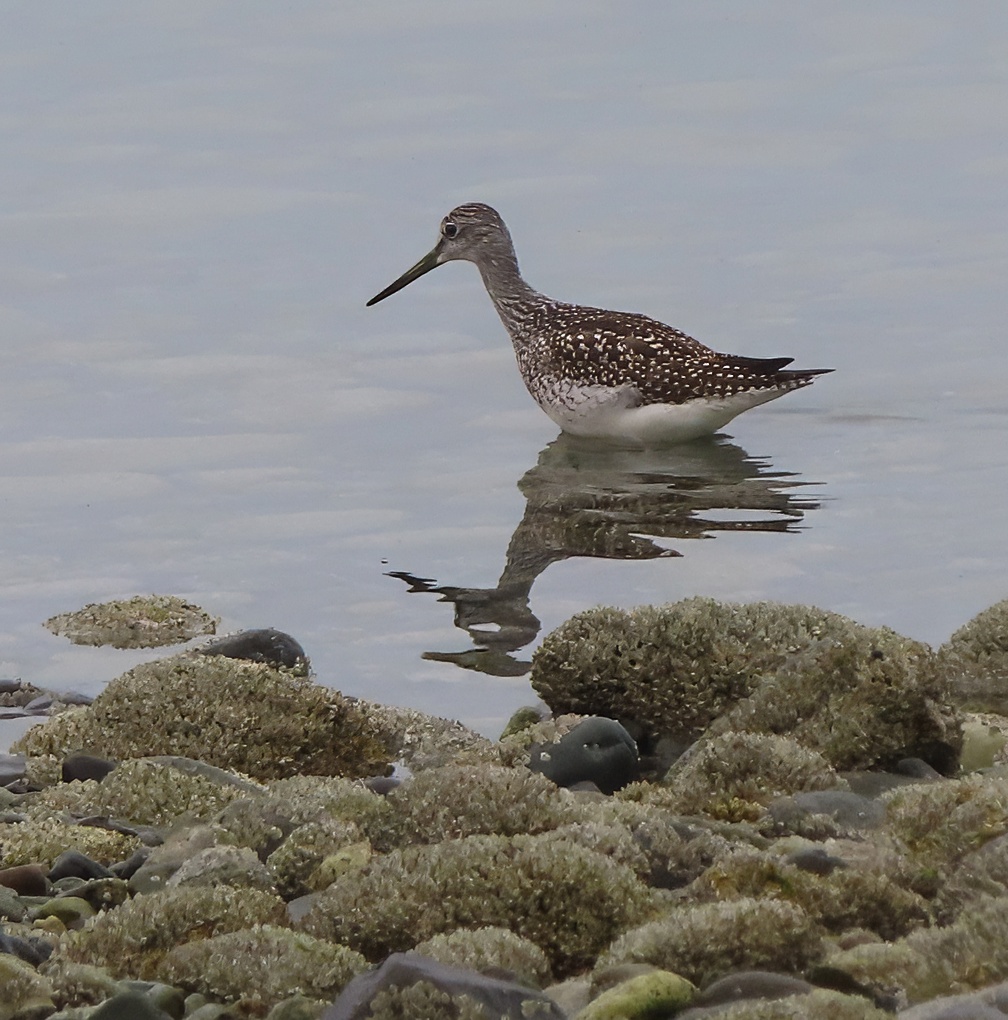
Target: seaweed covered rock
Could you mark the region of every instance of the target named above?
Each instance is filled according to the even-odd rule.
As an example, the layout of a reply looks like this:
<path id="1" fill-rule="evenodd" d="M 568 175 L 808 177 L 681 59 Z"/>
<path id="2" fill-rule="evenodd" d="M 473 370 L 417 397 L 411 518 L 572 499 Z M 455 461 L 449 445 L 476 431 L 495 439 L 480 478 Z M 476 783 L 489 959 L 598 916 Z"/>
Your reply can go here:
<path id="1" fill-rule="evenodd" d="M 434 936 L 416 945 L 411 952 L 457 967 L 480 972 L 507 972 L 520 982 L 531 987 L 542 988 L 551 979 L 550 966 L 545 954 L 536 944 L 506 928 L 495 926 L 487 926 L 471 930 L 462 929 Z"/>
<path id="2" fill-rule="evenodd" d="M 364 870 L 344 876 L 321 894 L 301 924 L 310 933 L 354 947 L 375 961 L 442 932 L 485 926 L 504 926 L 537 944 L 546 953 L 556 974 L 570 973 L 586 966 L 618 933 L 652 914 L 655 896 L 629 868 L 550 832 L 536 836 L 471 836 L 434 845 L 408 847 L 374 859 Z"/>
<path id="3" fill-rule="evenodd" d="M 237 889 L 226 886 L 181 886 L 135 897 L 118 908 L 100 914 L 83 930 L 70 933 L 61 943 L 57 954 L 71 961 L 105 967 L 115 976 L 148 979 L 157 977 L 162 959 L 167 952 L 184 943 L 261 924 L 285 925 L 287 915 L 284 904 L 278 897 L 256 889 Z"/>
<path id="4" fill-rule="evenodd" d="M 97 604 L 89 604 L 77 611 L 57 615 L 46 621 L 45 625 L 52 633 L 64 636 L 76 644 L 99 646 L 108 645 L 118 648 L 147 648 L 182 643 L 198 635 L 214 633 L 217 621 L 199 607 L 175 596 L 165 595 L 149 595 Z"/>
<path id="5" fill-rule="evenodd" d="M 937 996 L 985 987 L 1008 978 L 1008 901 L 1004 898 L 985 898 L 977 901 L 952 924 L 946 927 L 920 928 L 893 942 L 867 943 L 834 954 L 825 960 L 823 966 L 832 975 L 843 974 L 862 987 L 888 998 L 905 997 L 911 1004 L 924 1002 Z"/>
<path id="6" fill-rule="evenodd" d="M 732 970 L 758 968 L 792 973 L 799 972 L 822 951 L 817 925 L 799 906 L 773 899 L 740 898 L 731 901 L 678 907 L 659 919 L 644 924 L 623 934 L 598 958 L 597 971 L 626 963 L 646 963 L 677 974 L 700 986 Z"/>
<path id="7" fill-rule="evenodd" d="M 774 798 L 800 791 L 829 789 L 846 786 L 823 756 L 788 737 L 755 733 L 740 733 L 731 731 L 698 744 L 675 763 L 663 781 L 672 799 L 670 804 L 685 814 L 707 814 L 717 818 L 736 820 L 757 818 Z"/>
<path id="8" fill-rule="evenodd" d="M 837 867 L 825 874 L 819 874 L 790 863 L 780 855 L 752 850 L 741 850 L 725 856 L 705 871 L 689 888 L 689 894 L 699 900 L 713 901 L 737 898 L 770 898 L 795 904 L 830 934 L 840 934 L 855 929 L 873 932 L 886 939 L 894 939 L 930 922 L 929 904 L 920 895 L 905 887 L 882 869 L 863 867 Z"/>
<path id="9" fill-rule="evenodd" d="M 761 733 L 787 733 L 807 748 L 820 752 L 835 768 L 868 768 L 918 756 L 945 774 L 954 770 L 962 741 L 958 715 L 948 706 L 944 680 L 928 647 L 885 628 L 866 628 L 843 616 L 813 607 L 770 603 L 734 604 L 693 597 L 664 607 L 644 606 L 629 612 L 605 607 L 579 613 L 548 635 L 533 658 L 532 685 L 554 711 L 604 715 L 631 723 L 652 739 L 662 736 L 689 742 L 717 722 L 716 733 L 727 729 Z"/>
<path id="10" fill-rule="evenodd" d="M 416 1018 L 426 1020 L 563 1020 L 563 1014 L 553 1001 L 543 993 L 520 984 L 442 963 L 416 953 L 391 954 L 377 969 L 356 977 L 334 1003 L 322 1015 L 321 1020 L 400 1020 Z"/>
<path id="11" fill-rule="evenodd" d="M 514 835 L 522 833 L 531 834 L 555 828 L 569 817 L 568 800 L 547 777 L 526 770 L 487 764 L 474 765 L 449 765 L 425 771 L 409 779 L 388 795 L 387 802 L 397 812 L 399 833 L 397 843 L 416 842 L 434 843 L 445 839 L 480 834 Z"/>
<path id="12" fill-rule="evenodd" d="M 369 968 L 363 956 L 351 949 L 277 926 L 264 925 L 209 937 L 182 945 L 168 952 L 157 969 L 160 979 L 192 992 L 198 992 L 224 1002 L 233 1003 L 255 1015 L 260 1015 L 281 1000 L 299 993 L 316 1000 L 330 1002 L 352 978 Z"/>
<path id="13" fill-rule="evenodd" d="M 940 667 L 947 675 L 952 698 L 958 706 L 976 711 L 1008 715 L 1008 600 L 1003 600 L 983 611 L 953 633 L 947 642 L 939 648 L 937 654 Z"/>
<path id="14" fill-rule="evenodd" d="M 1008 777 L 996 774 L 967 776 L 962 779 L 911 786 L 891 792 L 883 797 L 887 816 L 887 831 L 895 839 L 907 858 L 907 868 L 917 872 L 917 884 L 927 895 L 936 891 L 962 858 L 990 841 L 1008 833 Z"/>
<path id="15" fill-rule="evenodd" d="M 386 747 L 375 737 L 367 717 L 339 693 L 320 686 L 303 677 L 265 665 L 215 656 L 182 655 L 139 665 L 111 682 L 90 706 L 68 710 L 29 731 L 17 742 L 17 749 L 29 755 L 51 754 L 60 757 L 85 746 L 94 754 L 123 759 L 160 755 L 185 755 L 222 768 L 239 771 L 259 779 L 273 779 L 295 774 L 368 775 L 383 771 L 388 759 Z"/>

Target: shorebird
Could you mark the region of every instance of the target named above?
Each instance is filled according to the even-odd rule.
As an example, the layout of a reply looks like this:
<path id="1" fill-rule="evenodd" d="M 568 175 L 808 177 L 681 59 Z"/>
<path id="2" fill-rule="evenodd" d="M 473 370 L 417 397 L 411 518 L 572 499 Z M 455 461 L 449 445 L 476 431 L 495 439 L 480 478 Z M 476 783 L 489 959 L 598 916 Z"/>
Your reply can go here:
<path id="1" fill-rule="evenodd" d="M 529 392 L 550 418 L 566 433 L 643 446 L 679 443 L 715 432 L 743 411 L 805 386 L 831 369 L 787 370 L 792 358 L 753 358 L 716 352 L 683 332 L 647 316 L 556 301 L 532 289 L 521 276 L 511 236 L 499 212 L 481 202 L 458 205 L 441 222 L 438 243 L 420 261 L 366 303 L 371 307 L 447 261 L 466 260 L 476 264 L 494 307 L 512 340 L 520 373 Z"/>

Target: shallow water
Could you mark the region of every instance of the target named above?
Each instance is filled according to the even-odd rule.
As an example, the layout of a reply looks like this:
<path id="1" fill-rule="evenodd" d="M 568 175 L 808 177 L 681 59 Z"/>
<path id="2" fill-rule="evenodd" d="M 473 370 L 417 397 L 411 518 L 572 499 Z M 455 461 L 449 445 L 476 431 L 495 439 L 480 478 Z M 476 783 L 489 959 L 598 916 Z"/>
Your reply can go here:
<path id="1" fill-rule="evenodd" d="M 590 4 L 380 4 L 349 12 L 321 4 L 177 3 L 160 11 L 102 0 L 86 5 L 26 5 L 9 14 L 0 45 L 0 326 L 5 362 L 0 378 L 0 674 L 95 693 L 139 655 L 75 647 L 43 630 L 46 617 L 94 601 L 152 591 L 178 593 L 222 617 L 221 630 L 275 625 L 302 641 L 321 681 L 344 690 L 461 718 L 490 734 L 531 694 L 523 669 L 540 637 L 572 613 L 598 603 L 630 605 L 694 595 L 810 602 L 938 644 L 976 611 L 1008 595 L 1008 529 L 1003 525 L 1008 436 L 1004 279 L 1008 276 L 1008 10 L 992 5 L 651 4 L 625 10 Z M 650 313 L 721 349 L 838 369 L 812 387 L 741 416 L 721 438 L 659 454 L 607 451 L 562 439 L 524 391 L 506 338 L 471 266 L 449 265 L 370 310 L 363 303 L 431 247 L 441 215 L 465 200 L 490 201 L 508 220 L 527 279 L 551 296 Z"/>

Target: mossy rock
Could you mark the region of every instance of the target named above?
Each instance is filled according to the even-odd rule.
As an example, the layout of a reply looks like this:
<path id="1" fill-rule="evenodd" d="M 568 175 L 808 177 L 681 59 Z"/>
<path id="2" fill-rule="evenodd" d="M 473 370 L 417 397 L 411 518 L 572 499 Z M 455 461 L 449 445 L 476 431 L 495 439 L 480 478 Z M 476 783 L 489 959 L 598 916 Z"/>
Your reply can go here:
<path id="1" fill-rule="evenodd" d="M 285 905 L 277 896 L 259 890 L 224 886 L 179 886 L 135 897 L 118 908 L 98 914 L 85 929 L 65 935 L 57 954 L 70 961 L 104 967 L 117 978 L 157 979 L 162 959 L 170 950 L 185 943 L 262 924 L 284 925 L 287 917 Z"/>
<path id="2" fill-rule="evenodd" d="M 562 976 L 584 968 L 620 932 L 654 913 L 654 895 L 629 868 L 551 832 L 535 836 L 472 836 L 427 846 L 408 847 L 374 859 L 363 871 L 346 875 L 323 892 L 302 922 L 309 933 L 354 947 L 376 962 L 394 952 L 409 950 L 416 942 L 457 929 L 490 926 L 505 927 L 537 944 L 546 954 L 555 973 Z"/>
<path id="3" fill-rule="evenodd" d="M 741 850 L 727 855 L 707 869 L 690 887 L 689 894 L 697 899 L 713 901 L 739 898 L 774 899 L 795 904 L 829 933 L 838 935 L 851 930 L 871 931 L 886 939 L 894 939 L 930 922 L 931 914 L 927 901 L 883 871 L 852 866 L 838 868 L 824 875 L 802 869 L 775 854 L 753 850 Z"/>
<path id="4" fill-rule="evenodd" d="M 911 1004 L 923 1002 L 941 995 L 982 988 L 1008 979 L 1008 899 L 1001 897 L 979 899 L 952 924 L 944 927 L 918 929 L 895 941 L 860 945 L 829 956 L 823 963 L 825 974 L 843 974 L 861 986 L 885 997 L 904 996 Z"/>
<path id="5" fill-rule="evenodd" d="M 425 771 L 409 779 L 389 794 L 387 801 L 397 812 L 399 834 L 396 841 L 400 846 L 409 842 L 430 843 L 477 834 L 496 834 L 500 835 L 531 834 L 556 828 L 570 816 L 570 797 L 548 779 L 527 769 L 481 764 L 477 765 L 450 765 Z"/>
<path id="6" fill-rule="evenodd" d="M 215 633 L 217 621 L 201 608 L 175 596 L 151 595 L 88 605 L 77 611 L 56 615 L 44 623 L 52 633 L 64 636 L 76 644 L 122 648 L 149 648 L 181 643 L 199 635 Z"/>
<path id="7" fill-rule="evenodd" d="M 262 925 L 187 943 L 168 952 L 156 970 L 160 979 L 191 992 L 199 992 L 216 1000 L 232 1003 L 254 1015 L 261 1015 L 278 1002 L 299 993 L 315 1000 L 332 1001 L 352 978 L 369 968 L 363 956 L 351 949 L 284 928 L 271 925 Z"/>
<path id="8" fill-rule="evenodd" d="M 447 965 L 483 972 L 507 972 L 520 982 L 536 988 L 543 988 L 551 977 L 549 961 L 541 948 L 530 940 L 500 926 L 486 926 L 470 930 L 464 929 L 436 935 L 416 945 L 413 951 Z"/>
<path id="9" fill-rule="evenodd" d="M 631 723 L 652 740 L 662 736 L 691 742 L 708 729 L 787 734 L 840 769 L 878 767 L 906 757 L 920 757 L 944 773 L 953 772 L 962 743 L 958 716 L 948 704 L 945 682 L 928 647 L 885 628 L 866 628 L 843 616 L 813 607 L 772 603 L 733 604 L 693 597 L 667 606 L 645 606 L 629 611 L 604 607 L 577 614 L 548 636 L 533 658 L 532 685 L 553 711 L 603 715 Z"/>
<path id="10" fill-rule="evenodd" d="M 938 649 L 937 655 L 940 667 L 947 675 L 952 697 L 960 707 L 974 711 L 1008 715 L 1008 598 L 984 610 L 952 634 L 948 641 Z"/>
<path id="11" fill-rule="evenodd" d="M 630 930 L 618 938 L 598 959 L 597 970 L 628 963 L 646 963 L 682 976 L 700 987 L 735 969 L 763 969 L 796 974 L 822 953 L 818 925 L 798 905 L 772 899 L 739 898 L 731 901 L 678 907 L 659 919 Z"/>
<path id="12" fill-rule="evenodd" d="M 27 732 L 14 747 L 23 754 L 64 756 L 85 746 L 93 753 L 119 759 L 164 755 L 183 755 L 260 779 L 273 779 L 297 774 L 372 775 L 387 768 L 387 747 L 375 738 L 367 717 L 339 693 L 320 686 L 303 677 L 265 665 L 226 658 L 183 654 L 138 666 L 110 682 L 91 705 L 66 711 Z"/>

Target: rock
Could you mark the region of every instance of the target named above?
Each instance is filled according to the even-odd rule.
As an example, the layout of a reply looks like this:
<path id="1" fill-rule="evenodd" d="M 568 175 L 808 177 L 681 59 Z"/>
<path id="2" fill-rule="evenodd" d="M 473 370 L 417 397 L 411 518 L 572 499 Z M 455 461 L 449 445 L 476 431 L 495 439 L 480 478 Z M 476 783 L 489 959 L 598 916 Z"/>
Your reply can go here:
<path id="1" fill-rule="evenodd" d="M 143 995 L 151 1005 L 177 1020 L 181 1020 L 185 1012 L 185 997 L 182 991 L 170 985 L 161 982 L 126 980 L 121 983 L 123 990 L 136 992 Z"/>
<path id="2" fill-rule="evenodd" d="M 4 787 L 9 784 L 23 779 L 26 774 L 26 760 L 23 755 L 15 754 L 0 754 L 0 787 Z"/>
<path id="3" fill-rule="evenodd" d="M 169 887 L 184 885 L 224 885 L 256 888 L 272 891 L 275 886 L 270 872 L 251 849 L 245 847 L 223 846 L 212 846 L 198 851 L 183 862 L 167 881 Z"/>
<path id="4" fill-rule="evenodd" d="M 42 1020 L 55 1011 L 49 984 L 39 975 L 32 966 L 16 956 L 8 954 L 0 954 L 0 1020 Z"/>
<path id="5" fill-rule="evenodd" d="M 799 831 L 804 821 L 810 817 L 820 815 L 827 816 L 843 831 L 864 831 L 879 827 L 885 821 L 886 811 L 884 804 L 849 791 L 839 790 L 824 790 L 797 793 L 791 796 L 780 798 L 770 803 L 769 812 L 772 819 L 780 828 Z"/>
<path id="6" fill-rule="evenodd" d="M 811 992 L 814 986 L 808 982 L 790 975 L 758 970 L 736 972 L 713 982 L 697 995 L 693 1005 L 700 1007 L 722 1005 L 728 1003 L 750 1000 L 772 1000 Z"/>
<path id="7" fill-rule="evenodd" d="M 100 781 L 115 768 L 117 763 L 113 760 L 95 755 L 79 752 L 65 757 L 61 765 L 61 773 L 63 782 L 93 780 Z"/>
<path id="8" fill-rule="evenodd" d="M 45 625 L 52 633 L 64 636 L 76 644 L 98 646 L 110 645 L 117 648 L 146 648 L 181 643 L 199 634 L 214 633 L 216 621 L 200 608 L 174 596 L 134 596 L 130 600 L 88 605 L 75 612 L 60 614 L 47 620 Z"/>
<path id="9" fill-rule="evenodd" d="M 477 972 L 449 966 L 416 954 L 394 953 L 375 970 L 360 975 L 350 982 L 334 1003 L 323 1012 L 321 1020 L 363 1020 L 370 1015 L 370 1003 L 380 992 L 392 993 L 409 1005 L 403 1015 L 420 1017 L 426 1015 L 421 1005 L 431 994 L 425 986 L 432 986 L 437 992 L 451 996 L 464 996 L 482 1007 L 486 1015 L 503 1020 L 525 1020 L 533 1008 L 538 1007 L 538 1013 L 531 1014 L 546 1020 L 565 1020 L 558 1006 L 543 993 L 512 982 L 487 977 Z"/>
<path id="10" fill-rule="evenodd" d="M 577 1020 L 644 1020 L 656 1016 L 674 1016 L 692 1001 L 697 991 L 694 985 L 677 974 L 656 969 L 623 982 L 603 993 L 578 1014 Z"/>
<path id="11" fill-rule="evenodd" d="M 109 869 L 74 849 L 70 849 L 59 855 L 54 862 L 47 876 L 52 883 L 64 878 L 70 876 L 88 879 L 112 877 L 112 873 Z"/>
<path id="12" fill-rule="evenodd" d="M 248 630 L 218 638 L 205 644 L 197 650 L 201 654 L 211 656 L 216 655 L 285 667 L 292 670 L 297 669 L 307 673 L 310 667 L 308 658 L 301 645 L 290 634 L 270 628 Z"/>
<path id="13" fill-rule="evenodd" d="M 74 896 L 63 896 L 50 899 L 30 912 L 30 916 L 34 919 L 42 919 L 50 917 L 58 918 L 63 925 L 69 930 L 82 927 L 85 921 L 96 914 L 95 910 L 87 900 Z"/>
<path id="14" fill-rule="evenodd" d="M 553 745 L 532 745 L 529 768 L 546 776 L 559 786 L 566 787 L 583 782 L 591 782 L 604 793 L 611 794 L 636 778 L 638 767 L 637 745 L 625 728 L 612 718 L 592 717 L 583 721 Z"/>
<path id="15" fill-rule="evenodd" d="M 356 703 L 306 678 L 262 664 L 216 656 L 181 655 L 141 664 L 110 682 L 90 706 L 66 710 L 32 729 L 15 743 L 15 749 L 29 754 L 62 757 L 83 746 L 100 755 L 121 760 L 163 755 L 184 755 L 209 765 L 262 780 L 301 774 L 369 776 L 385 772 L 390 752 L 378 724 Z"/>
<path id="16" fill-rule="evenodd" d="M 27 908 L 19 895 L 7 887 L 0 884 L 0 919 L 18 922 L 23 920 L 27 912 Z"/>
<path id="17" fill-rule="evenodd" d="M 46 877 L 46 870 L 37 864 L 28 864 L 0 869 L 0 884 L 13 890 L 23 896 L 32 896 L 45 895 L 49 889 Z"/>
<path id="18" fill-rule="evenodd" d="M 1003 1020 L 1008 1014 L 1008 982 L 1003 982 L 978 992 L 940 997 L 905 1010 L 899 1014 L 899 1020 Z"/>
<path id="19" fill-rule="evenodd" d="M 89 1020 L 176 1020 L 173 1016 L 156 1007 L 145 995 L 135 991 L 124 991 L 107 999 L 89 1015 Z"/>
<path id="20" fill-rule="evenodd" d="M 105 910 L 121 905 L 130 897 L 127 882 L 114 876 L 107 878 L 93 879 L 77 885 L 72 891 L 58 893 L 60 897 L 71 895 L 87 901 L 96 911 Z"/>
<path id="21" fill-rule="evenodd" d="M 170 877 L 190 858 L 200 851 L 215 845 L 217 836 L 209 826 L 197 826 L 174 833 L 162 846 L 155 848 L 148 853 L 146 859 L 133 873 L 128 882 L 130 891 L 134 894 L 153 892 L 165 888 Z"/>
<path id="22" fill-rule="evenodd" d="M 1008 598 L 981 612 L 951 635 L 948 641 L 937 650 L 938 663 L 946 675 L 956 704 L 969 710 L 1008 715 Z"/>
<path id="23" fill-rule="evenodd" d="M 24 938 L 0 932 L 0 954 L 10 954 L 29 964 L 34 967 L 38 967 L 47 960 L 52 953 L 54 947 L 43 939 L 31 937 Z"/>
<path id="24" fill-rule="evenodd" d="M 532 686 L 556 714 L 568 712 L 614 717 L 641 727 L 650 741 L 664 736 L 694 740 L 710 729 L 712 735 L 730 730 L 757 733 L 783 733 L 840 769 L 879 767 L 915 755 L 946 775 L 955 771 L 962 740 L 957 713 L 947 700 L 946 680 L 929 648 L 884 628 L 867 628 L 839 615 L 811 607 L 770 603 L 734 604 L 693 597 L 668 606 L 644 606 L 630 612 L 605 607 L 579 613 L 548 635 L 533 656 Z"/>

